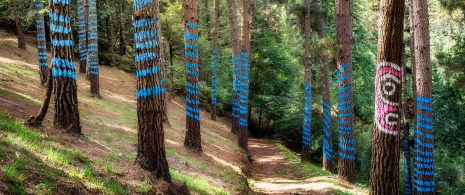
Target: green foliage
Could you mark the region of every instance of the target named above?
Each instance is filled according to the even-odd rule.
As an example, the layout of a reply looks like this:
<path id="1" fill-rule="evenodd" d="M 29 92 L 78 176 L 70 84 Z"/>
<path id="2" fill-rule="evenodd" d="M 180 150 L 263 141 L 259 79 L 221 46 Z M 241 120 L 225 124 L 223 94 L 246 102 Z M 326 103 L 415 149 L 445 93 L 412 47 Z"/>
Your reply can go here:
<path id="1" fill-rule="evenodd" d="M 188 175 L 179 171 L 174 169 L 170 169 L 170 173 L 172 177 L 173 178 L 185 183 L 189 189 L 196 193 L 197 194 L 205 195 L 214 194 L 220 194 L 225 195 L 230 193 L 225 189 L 219 186 L 214 185 L 214 184 L 206 179 L 194 176 Z"/>

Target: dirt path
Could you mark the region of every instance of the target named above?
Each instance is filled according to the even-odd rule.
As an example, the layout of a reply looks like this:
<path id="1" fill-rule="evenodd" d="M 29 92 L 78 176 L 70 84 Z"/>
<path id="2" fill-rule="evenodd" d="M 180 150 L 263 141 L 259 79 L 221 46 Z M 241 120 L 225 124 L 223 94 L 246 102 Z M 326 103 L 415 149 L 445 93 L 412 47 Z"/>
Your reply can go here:
<path id="1" fill-rule="evenodd" d="M 346 184 L 335 177 L 326 172 L 326 176 L 310 175 L 301 169 L 301 167 L 309 169 L 308 166 L 314 166 L 307 163 L 306 165 L 300 163 L 290 162 L 284 155 L 282 150 L 277 145 L 278 141 L 273 140 L 249 139 L 249 149 L 253 159 L 252 177 L 254 181 L 250 185 L 253 190 L 260 194 L 366 194 L 366 191 L 355 186 Z"/>

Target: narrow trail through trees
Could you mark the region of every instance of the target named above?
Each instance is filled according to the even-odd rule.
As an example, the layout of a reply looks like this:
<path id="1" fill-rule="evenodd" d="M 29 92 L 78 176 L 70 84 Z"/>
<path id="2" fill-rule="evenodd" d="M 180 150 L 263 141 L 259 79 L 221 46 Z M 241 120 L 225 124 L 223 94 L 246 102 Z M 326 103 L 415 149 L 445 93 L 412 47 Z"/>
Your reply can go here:
<path id="1" fill-rule="evenodd" d="M 249 138 L 249 150 L 252 156 L 252 178 L 250 185 L 252 190 L 259 194 L 339 194 L 343 193 L 358 194 L 367 194 L 366 191 L 358 187 L 345 183 L 334 175 L 326 176 L 324 172 L 312 172 L 311 166 L 319 170 L 321 169 L 308 163 L 303 164 L 295 161 L 292 156 L 297 155 L 280 147 L 283 146 L 276 140 L 257 139 Z"/>

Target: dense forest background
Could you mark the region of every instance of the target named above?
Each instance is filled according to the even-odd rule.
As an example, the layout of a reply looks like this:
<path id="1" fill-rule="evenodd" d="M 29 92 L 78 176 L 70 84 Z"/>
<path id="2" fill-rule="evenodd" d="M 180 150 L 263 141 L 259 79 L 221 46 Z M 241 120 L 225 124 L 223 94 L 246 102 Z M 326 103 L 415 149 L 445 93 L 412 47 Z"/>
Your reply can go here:
<path id="1" fill-rule="evenodd" d="M 252 136 L 279 138 L 296 151 L 301 149 L 303 113 L 303 98 L 304 8 L 303 1 L 287 0 L 251 0 L 251 8 L 249 12 L 252 18 L 250 26 L 252 51 L 249 128 Z M 465 194 L 465 94 L 465 2 L 450 0 L 429 0 L 429 14 L 433 75 L 433 103 L 435 138 L 435 156 L 437 191 L 446 194 Z M 374 106 L 374 82 L 376 66 L 376 50 L 378 27 L 378 0 L 355 0 L 353 7 L 353 80 L 354 98 L 357 183 L 367 184 L 369 180 L 371 154 L 372 122 Z M 312 120 L 312 159 L 319 164 L 322 160 L 322 142 L 323 132 L 319 56 L 326 53 L 329 57 L 329 64 L 332 104 L 336 105 L 337 100 L 336 71 L 335 59 L 338 49 L 336 42 L 334 1 L 323 0 L 323 11 L 319 12 L 314 5 L 311 13 L 313 34 L 311 46 L 313 66 L 312 71 L 313 111 Z M 135 69 L 134 62 L 132 13 L 133 15 L 132 1 L 122 0 L 98 0 L 99 57 L 101 65 L 114 66 L 132 73 Z M 161 16 L 167 91 L 172 95 L 185 96 L 185 76 L 183 30 L 181 1 L 176 0 L 161 1 Z M 217 108 L 219 116 L 229 116 L 231 112 L 232 88 L 232 76 L 230 39 L 226 0 L 219 0 L 219 41 Z M 199 5 L 200 87 L 200 94 L 202 109 L 208 110 L 211 96 L 213 2 L 209 0 L 199 0 Z M 35 30 L 35 10 L 33 2 L 18 0 L 23 31 L 34 34 Z M 0 26 L 15 31 L 14 14 L 9 0 L 0 0 Z M 404 21 L 405 64 L 410 67 L 409 31 L 407 19 Z M 317 18 L 320 14 L 325 17 L 325 39 L 319 40 L 317 34 Z M 71 16 L 74 41 L 78 40 L 76 15 L 77 11 Z M 333 135 L 337 135 L 337 120 L 332 120 L 331 128 Z M 412 98 L 411 78 L 408 74 L 409 93 Z M 74 44 L 75 57 L 78 58 L 78 45 Z M 337 136 L 333 136 L 333 144 L 336 149 Z M 49 20 L 45 14 L 47 34 Z M 78 10 L 74 0 L 72 10 Z M 336 113 L 336 106 L 332 107 L 332 115 Z M 401 178 L 403 163 L 401 158 Z"/>

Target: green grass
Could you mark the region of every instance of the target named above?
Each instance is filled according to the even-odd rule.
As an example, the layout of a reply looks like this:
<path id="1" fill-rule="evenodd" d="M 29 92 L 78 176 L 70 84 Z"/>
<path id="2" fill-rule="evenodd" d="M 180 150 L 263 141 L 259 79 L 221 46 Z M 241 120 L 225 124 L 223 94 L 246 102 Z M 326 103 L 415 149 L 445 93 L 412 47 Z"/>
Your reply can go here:
<path id="1" fill-rule="evenodd" d="M 212 182 L 200 177 L 196 176 L 187 175 L 187 174 L 179 172 L 179 171 L 174 169 L 170 169 L 170 174 L 173 178 L 185 183 L 189 189 L 197 194 L 206 195 L 214 194 L 219 195 L 223 195 L 230 194 L 227 190 L 219 186 L 215 186 Z"/>
<path id="2" fill-rule="evenodd" d="M 141 193 L 143 194 L 147 193 L 152 189 L 152 185 L 148 182 L 146 181 L 142 181 L 144 182 L 136 182 L 136 187 L 137 185 L 136 191 L 137 193 Z"/>
<path id="3" fill-rule="evenodd" d="M 5 88 L 1 86 L 0 87 L 0 94 L 4 94 L 8 93 L 16 96 L 20 98 L 18 99 L 22 99 L 30 101 L 35 104 L 40 106 L 42 105 L 42 101 L 30 96 L 29 95 L 18 92 Z M 49 105 L 52 106 L 54 105 Z M 53 107 L 52 108 L 53 110 Z"/>
<path id="4" fill-rule="evenodd" d="M 301 160 L 296 154 L 280 143 L 278 143 L 274 144 L 280 149 L 280 153 L 283 154 L 284 157 L 289 163 L 294 164 L 298 164 L 302 161 Z"/>
<path id="5" fill-rule="evenodd" d="M 10 165 L 6 165 L 2 167 L 2 171 L 3 171 L 5 175 L 7 180 L 11 182 L 18 183 L 22 183 L 26 178 L 25 174 L 20 171 L 23 170 L 27 167 L 25 167 L 28 163 L 29 162 L 25 159 L 17 159 Z"/>

